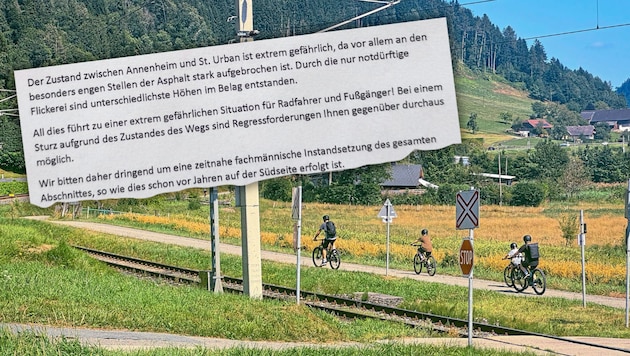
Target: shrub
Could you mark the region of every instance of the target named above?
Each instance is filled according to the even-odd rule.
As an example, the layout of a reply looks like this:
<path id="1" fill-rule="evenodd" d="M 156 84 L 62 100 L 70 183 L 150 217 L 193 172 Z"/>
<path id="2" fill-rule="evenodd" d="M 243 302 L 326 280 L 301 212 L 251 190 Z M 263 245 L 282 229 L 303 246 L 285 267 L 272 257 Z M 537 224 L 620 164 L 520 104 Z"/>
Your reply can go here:
<path id="1" fill-rule="evenodd" d="M 292 183 L 290 178 L 284 177 L 282 178 L 277 178 L 264 181 L 262 184 L 261 194 L 264 198 L 276 201 L 283 201 L 287 202 L 291 201 L 292 197 Z"/>
<path id="2" fill-rule="evenodd" d="M 8 182 L 0 182 L 0 196 L 5 196 L 13 194 L 23 194 L 28 193 L 28 187 L 26 182 L 16 181 L 12 181 Z"/>
<path id="3" fill-rule="evenodd" d="M 565 239 L 567 247 L 568 245 L 569 247 L 575 238 L 578 232 L 578 218 L 577 214 L 565 213 L 558 218 L 563 237 Z"/>
<path id="4" fill-rule="evenodd" d="M 531 206 L 535 207 L 541 204 L 545 197 L 544 190 L 540 185 L 533 183 L 523 182 L 525 183 L 519 183 L 514 186 L 512 190 L 512 197 L 510 203 L 515 206 Z"/>
<path id="5" fill-rule="evenodd" d="M 191 210 L 199 210 L 201 207 L 201 203 L 199 197 L 190 197 L 188 203 L 188 209 Z"/>

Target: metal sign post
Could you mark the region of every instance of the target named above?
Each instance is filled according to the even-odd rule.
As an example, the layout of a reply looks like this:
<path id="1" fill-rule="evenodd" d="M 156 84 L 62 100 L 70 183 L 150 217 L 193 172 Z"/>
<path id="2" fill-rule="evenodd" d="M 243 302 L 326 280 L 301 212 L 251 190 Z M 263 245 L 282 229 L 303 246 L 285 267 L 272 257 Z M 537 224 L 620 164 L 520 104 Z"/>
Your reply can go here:
<path id="1" fill-rule="evenodd" d="M 378 216 L 382 218 L 387 225 L 386 244 L 386 277 L 388 274 L 389 265 L 390 243 L 390 224 L 394 217 L 398 217 L 389 199 L 387 199 L 379 212 Z"/>
<path id="2" fill-rule="evenodd" d="M 630 289 L 630 205 L 630 178 L 628 181 L 628 186 L 625 199 L 625 216 L 627 220 L 626 235 L 626 273 L 626 303 L 625 314 L 626 328 L 630 327 L 629 326 L 629 317 L 630 297 L 629 293 Z"/>
<path id="3" fill-rule="evenodd" d="M 301 207 L 302 197 L 302 186 L 298 186 L 293 188 L 292 197 L 292 219 L 296 221 L 295 225 L 294 234 L 294 249 L 296 252 L 297 257 L 296 280 L 296 303 L 300 305 L 300 291 L 301 253 L 301 221 L 302 211 Z"/>
<path id="4" fill-rule="evenodd" d="M 479 191 L 471 187 L 471 190 L 458 192 L 456 196 L 456 229 L 469 229 L 469 237 L 463 241 L 460 251 L 460 268 L 462 268 L 462 273 L 468 277 L 469 281 L 468 310 L 468 346 L 472 347 L 473 321 L 473 282 L 474 260 L 474 229 L 479 226 L 479 206 L 480 198 Z"/>
<path id="5" fill-rule="evenodd" d="M 460 250 L 459 261 L 460 259 L 460 267 L 464 276 L 468 277 L 468 286 L 469 290 L 468 297 L 468 346 L 472 347 L 473 313 L 473 282 L 474 260 L 474 230 L 469 228 L 469 237 L 463 240 Z"/>
<path id="6" fill-rule="evenodd" d="M 578 242 L 581 247 L 581 253 L 582 275 L 582 291 L 583 307 L 586 307 L 586 287 L 585 264 L 585 243 L 586 225 L 584 222 L 584 218 L 583 209 L 580 212 L 580 233 L 578 237 Z"/>
<path id="7" fill-rule="evenodd" d="M 212 266 L 210 283 L 211 290 L 216 293 L 223 293 L 222 280 L 220 268 L 219 237 L 219 220 L 218 197 L 218 188 L 210 188 L 210 213 L 211 235 L 211 252 Z"/>

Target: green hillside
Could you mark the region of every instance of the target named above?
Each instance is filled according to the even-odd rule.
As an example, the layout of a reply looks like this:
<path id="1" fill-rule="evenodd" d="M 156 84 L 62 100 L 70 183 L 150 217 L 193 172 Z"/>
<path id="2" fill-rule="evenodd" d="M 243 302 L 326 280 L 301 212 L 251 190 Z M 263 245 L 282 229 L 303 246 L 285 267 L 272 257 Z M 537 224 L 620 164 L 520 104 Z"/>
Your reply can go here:
<path id="1" fill-rule="evenodd" d="M 531 104 L 536 101 L 528 98 L 528 92 L 513 87 L 500 76 L 487 73 L 475 73 L 461 65 L 456 67 L 455 81 L 461 130 L 463 138 L 482 138 L 486 146 L 502 141 L 513 139 L 515 137 L 506 132 L 510 127 L 513 120 L 518 118 L 528 119 L 532 112 Z M 478 131 L 473 134 L 466 128 L 466 124 L 472 112 L 477 114 Z M 510 123 L 501 122 L 501 113 L 507 113 L 511 115 Z"/>

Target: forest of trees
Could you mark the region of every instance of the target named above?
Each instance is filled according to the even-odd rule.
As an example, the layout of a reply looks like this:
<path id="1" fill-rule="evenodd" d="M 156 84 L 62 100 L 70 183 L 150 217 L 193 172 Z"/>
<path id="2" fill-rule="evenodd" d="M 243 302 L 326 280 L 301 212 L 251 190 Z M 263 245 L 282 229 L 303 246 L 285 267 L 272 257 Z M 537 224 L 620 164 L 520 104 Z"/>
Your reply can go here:
<path id="1" fill-rule="evenodd" d="M 152 53 L 230 43 L 235 37 L 235 25 L 230 19 L 236 13 L 234 0 L 201 1 L 197 0 L 9 0 L 0 2 L 0 89 L 14 89 L 13 70 Z M 610 83 L 592 75 L 585 69 L 569 70 L 556 58 L 548 58 L 543 46 L 537 39 L 530 46 L 510 27 L 500 29 L 486 16 L 478 17 L 455 1 L 429 0 L 406 0 L 386 10 L 346 26 L 369 26 L 442 17 L 447 17 L 451 42 L 451 51 L 454 62 L 463 64 L 476 71 L 486 71 L 502 75 L 516 87 L 528 90 L 532 98 L 553 103 L 552 110 L 565 125 L 575 122 L 581 109 L 623 108 L 627 106 L 623 90 L 615 93 Z M 375 8 L 378 4 L 354 1 L 311 0 L 255 0 L 254 4 L 255 26 L 260 32 L 257 40 L 310 34 Z M 24 173 L 24 164 L 18 117 L 5 115 L 0 117 L 0 167 L 15 172 Z M 358 178 L 365 184 L 374 185 L 374 177 L 382 176 L 383 172 L 368 175 L 360 171 L 347 173 L 339 179 L 354 183 Z M 0 94 L 0 112 L 18 106 L 14 99 L 2 100 L 11 94 L 3 91 Z M 625 94 L 630 90 L 630 82 L 625 82 Z M 342 192 L 338 195 L 354 196 L 351 192 Z"/>

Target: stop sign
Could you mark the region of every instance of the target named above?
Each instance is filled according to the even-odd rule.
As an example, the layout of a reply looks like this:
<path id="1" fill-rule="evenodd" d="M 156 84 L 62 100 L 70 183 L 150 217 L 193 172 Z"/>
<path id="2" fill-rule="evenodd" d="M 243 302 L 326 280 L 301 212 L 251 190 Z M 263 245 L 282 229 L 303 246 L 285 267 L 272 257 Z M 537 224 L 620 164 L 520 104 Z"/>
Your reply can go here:
<path id="1" fill-rule="evenodd" d="M 472 270 L 474 263 L 474 258 L 473 247 L 472 243 L 470 239 L 464 239 L 460 248 L 459 257 L 459 262 L 461 271 L 464 276 L 469 276 Z"/>

